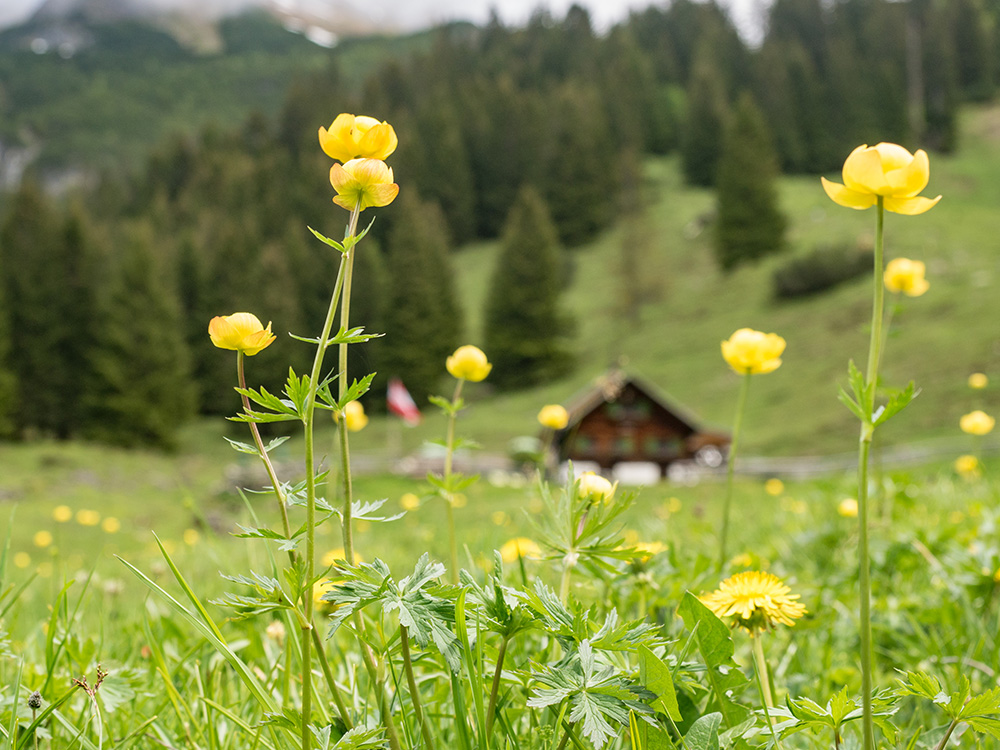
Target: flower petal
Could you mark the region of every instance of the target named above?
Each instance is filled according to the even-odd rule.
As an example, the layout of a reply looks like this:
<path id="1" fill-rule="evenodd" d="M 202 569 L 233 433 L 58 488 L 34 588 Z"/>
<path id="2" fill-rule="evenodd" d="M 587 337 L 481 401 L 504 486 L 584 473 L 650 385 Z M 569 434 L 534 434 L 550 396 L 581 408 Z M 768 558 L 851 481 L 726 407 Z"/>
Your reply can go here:
<path id="1" fill-rule="evenodd" d="M 893 143 L 882 142 L 873 147 L 873 148 L 879 155 L 883 170 L 885 173 L 895 170 L 900 169 L 910 164 L 914 157 L 908 150 L 901 146 Z"/>
<path id="2" fill-rule="evenodd" d="M 845 186 L 859 193 L 872 193 L 884 195 L 890 190 L 879 153 L 875 148 L 863 148 L 859 147 L 852 152 L 845 161 L 842 172 Z"/>
<path id="3" fill-rule="evenodd" d="M 925 188 L 929 180 L 929 161 L 926 152 L 922 150 L 918 150 L 909 163 L 898 169 L 888 171 L 885 175 L 894 195 L 911 197 L 915 196 Z"/>
<path id="4" fill-rule="evenodd" d="M 889 196 L 884 199 L 884 208 L 889 211 L 900 214 L 907 215 L 918 215 L 927 211 L 935 205 L 941 199 L 940 195 L 935 198 L 931 199 L 919 196 L 915 197 L 895 197 Z"/>
<path id="5" fill-rule="evenodd" d="M 859 210 L 867 209 L 872 206 L 878 201 L 874 194 L 858 192 L 838 183 L 834 183 L 821 177 L 821 181 L 825 191 L 832 200 L 839 205 Z"/>
<path id="6" fill-rule="evenodd" d="M 362 209 L 368 207 L 382 207 L 391 203 L 396 197 L 400 187 L 394 183 L 386 185 L 373 185 L 364 189 L 364 197 L 362 205 Z"/>

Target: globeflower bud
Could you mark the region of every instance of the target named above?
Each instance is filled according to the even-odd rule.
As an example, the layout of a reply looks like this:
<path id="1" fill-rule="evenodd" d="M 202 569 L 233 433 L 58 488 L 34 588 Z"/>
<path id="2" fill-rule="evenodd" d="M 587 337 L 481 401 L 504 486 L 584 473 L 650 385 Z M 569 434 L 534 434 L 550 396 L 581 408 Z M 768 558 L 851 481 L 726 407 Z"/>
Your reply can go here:
<path id="1" fill-rule="evenodd" d="M 972 455 L 962 455 L 957 458 L 954 463 L 955 471 L 961 476 L 966 479 L 974 479 L 980 477 L 980 463 L 976 456 Z"/>
<path id="2" fill-rule="evenodd" d="M 601 502 L 610 502 L 614 495 L 617 487 L 617 483 L 612 485 L 610 481 L 592 471 L 589 471 L 582 474 L 577 481 L 577 493 L 579 497 L 587 500 L 592 503 Z"/>
<path id="3" fill-rule="evenodd" d="M 822 185 L 830 198 L 839 205 L 862 210 L 877 204 L 878 198 L 882 197 L 885 210 L 906 215 L 916 215 L 926 212 L 940 200 L 940 195 L 933 199 L 917 196 L 929 182 L 929 161 L 925 151 L 919 150 L 913 154 L 899 145 L 890 143 L 880 143 L 872 147 L 865 145 L 859 146 L 847 157 L 842 171 L 843 185 L 821 178 Z"/>
<path id="4" fill-rule="evenodd" d="M 352 159 L 343 164 L 334 164 L 330 173 L 330 181 L 338 195 L 332 199 L 338 205 L 350 211 L 361 210 L 370 207 L 381 207 L 390 204 L 398 194 L 399 186 L 393 182 L 393 172 L 383 161 L 369 158 Z"/>
<path id="5" fill-rule="evenodd" d="M 217 316 L 211 320 L 208 329 L 209 334 L 214 345 L 219 348 L 239 351 L 248 356 L 253 356 L 271 344 L 276 338 L 271 331 L 271 322 L 265 328 L 257 317 L 250 313 L 241 312 L 226 316 Z"/>
<path id="6" fill-rule="evenodd" d="M 995 419 L 980 410 L 976 410 L 961 417 L 960 422 L 960 427 L 962 431 L 968 434 L 979 436 L 983 436 L 989 433 L 995 425 Z"/>
<path id="7" fill-rule="evenodd" d="M 492 369 L 492 365 L 483 351 L 474 345 L 465 345 L 457 349 L 446 361 L 446 367 L 448 372 L 457 379 L 473 382 L 479 382 L 485 379 Z"/>
<path id="8" fill-rule="evenodd" d="M 915 261 L 905 258 L 896 258 L 888 263 L 883 275 L 884 283 L 887 290 L 893 293 L 904 293 L 908 296 L 915 297 L 920 296 L 928 290 L 929 284 L 925 278 L 925 264 L 920 261 Z"/>
<path id="9" fill-rule="evenodd" d="M 360 432 L 368 423 L 369 419 L 365 413 L 363 405 L 358 401 L 351 401 L 343 408 L 343 416 L 347 430 L 353 432 Z M 335 419 L 337 419 L 337 414 L 335 411 Z"/>
<path id="10" fill-rule="evenodd" d="M 977 390 L 985 389 L 988 385 L 989 381 L 988 376 L 981 372 L 977 372 L 970 375 L 968 379 L 968 384 L 970 388 Z"/>
<path id="11" fill-rule="evenodd" d="M 551 404 L 543 407 L 540 411 L 537 418 L 540 424 L 545 427 L 554 430 L 562 430 L 568 425 L 568 414 L 565 408 L 557 404 Z"/>
<path id="12" fill-rule="evenodd" d="M 721 344 L 722 354 L 725 360 L 737 374 L 760 374 L 772 372 L 778 368 L 782 362 L 780 358 L 786 346 L 785 339 L 773 333 L 766 334 L 749 328 L 743 328 L 734 332 L 730 338 Z"/>
<path id="13" fill-rule="evenodd" d="M 395 151 L 398 143 L 394 129 L 386 122 L 380 122 L 374 118 L 366 116 L 356 116 L 343 112 L 334 120 L 329 129 L 319 127 L 319 142 L 324 152 L 332 158 L 345 163 L 357 157 L 384 160 Z"/>

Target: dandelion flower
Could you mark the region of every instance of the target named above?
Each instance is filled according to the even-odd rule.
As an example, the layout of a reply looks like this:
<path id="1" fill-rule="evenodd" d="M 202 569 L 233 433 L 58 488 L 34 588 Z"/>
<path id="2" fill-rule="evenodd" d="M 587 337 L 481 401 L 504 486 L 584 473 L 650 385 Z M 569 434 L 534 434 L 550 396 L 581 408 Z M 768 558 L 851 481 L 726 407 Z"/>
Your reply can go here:
<path id="1" fill-rule="evenodd" d="M 773 627 L 778 623 L 790 626 L 807 611 L 797 600 L 801 597 L 792 593 L 788 586 L 772 574 L 759 571 L 748 571 L 735 574 L 721 583 L 719 589 L 703 597 L 701 601 L 719 617 L 733 617 L 732 627 L 740 626 L 752 634 Z"/>
<path id="2" fill-rule="evenodd" d="M 781 495 L 784 490 L 784 483 L 779 479 L 775 477 L 771 477 L 765 483 L 764 488 L 767 494 L 775 497 Z"/>

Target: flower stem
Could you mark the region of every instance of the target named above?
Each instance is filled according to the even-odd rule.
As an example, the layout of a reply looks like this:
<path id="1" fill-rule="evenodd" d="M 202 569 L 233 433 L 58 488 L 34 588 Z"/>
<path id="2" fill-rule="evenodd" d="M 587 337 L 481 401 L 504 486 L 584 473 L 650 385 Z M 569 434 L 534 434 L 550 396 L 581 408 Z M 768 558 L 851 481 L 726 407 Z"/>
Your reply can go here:
<path id="1" fill-rule="evenodd" d="M 757 680 L 757 686 L 760 693 L 764 714 L 777 750 L 782 750 L 769 710 L 774 707 L 769 681 L 767 665 L 763 650 L 762 639 L 763 632 L 758 632 L 751 635 L 754 663 L 754 669 Z"/>
<path id="2" fill-rule="evenodd" d="M 343 489 L 344 493 L 343 518 L 342 525 L 345 560 L 350 564 L 354 564 L 352 511 L 353 513 L 353 491 L 346 417 L 339 420 L 339 432 L 341 448 Z M 346 268 L 343 293 L 341 300 L 340 324 L 343 329 L 349 328 L 349 319 L 355 250 L 353 246 L 344 256 Z M 339 348 L 339 365 L 338 370 L 339 398 L 344 399 L 348 385 L 348 343 L 340 343 Z M 361 203 L 352 214 L 349 232 L 353 237 Z"/>
<path id="3" fill-rule="evenodd" d="M 488 706 L 486 722 L 486 730 L 487 736 L 491 732 L 495 717 L 495 711 L 501 680 L 502 667 L 504 662 L 509 639 L 505 636 L 501 642 L 498 653 L 496 665 L 493 678 Z"/>
<path id="4" fill-rule="evenodd" d="M 449 488 L 452 473 L 455 435 L 455 425 L 457 417 L 457 407 L 459 403 L 464 382 L 463 378 L 459 378 L 456 383 L 448 418 L 446 441 L 446 450 L 444 468 L 444 485 Z M 454 517 L 453 503 L 454 497 L 449 489 L 445 498 L 446 502 L 449 537 L 451 569 L 450 574 L 451 581 L 454 585 L 459 583 L 459 568 L 456 531 Z"/>
<path id="5" fill-rule="evenodd" d="M 865 382 L 867 403 L 862 405 L 866 418 L 862 423 L 859 450 L 858 479 L 859 564 L 860 630 L 863 722 L 862 729 L 864 750 L 875 750 L 874 729 L 871 699 L 873 681 L 872 670 L 871 592 L 868 529 L 869 508 L 868 487 L 868 468 L 871 444 L 874 431 L 872 419 L 874 408 L 882 341 L 882 326 L 884 314 L 883 249 L 884 212 L 883 197 L 877 198 L 876 228 L 874 254 L 873 304 L 869 354 Z"/>
<path id="6" fill-rule="evenodd" d="M 428 722 L 424 714 L 412 666 L 407 627 L 400 625 L 400 642 L 405 672 L 414 710 L 424 741 L 426 750 L 434 750 L 435 747 Z"/>
<path id="7" fill-rule="evenodd" d="M 727 478 L 722 517 L 720 536 L 720 553 L 718 563 L 718 572 L 721 573 L 727 560 L 727 546 L 730 514 L 733 492 L 735 462 L 736 458 L 751 376 L 748 371 L 743 377 L 738 397 L 733 430 L 733 434 L 727 461 Z"/>
<path id="8" fill-rule="evenodd" d="M 328 339 L 331 331 L 339 297 L 345 284 L 345 269 L 348 259 L 342 258 L 334 291 L 317 347 L 311 372 L 309 386 L 302 417 L 304 427 L 307 516 L 306 529 L 305 589 L 303 593 L 303 610 L 307 624 L 303 626 L 302 641 L 302 723 L 301 744 L 302 750 L 310 750 L 312 737 L 310 726 L 312 702 L 312 635 L 313 595 L 315 572 L 316 491 L 314 457 L 314 419 L 316 395 Z M 360 211 L 357 207 L 351 215 L 347 236 L 353 237 Z"/>

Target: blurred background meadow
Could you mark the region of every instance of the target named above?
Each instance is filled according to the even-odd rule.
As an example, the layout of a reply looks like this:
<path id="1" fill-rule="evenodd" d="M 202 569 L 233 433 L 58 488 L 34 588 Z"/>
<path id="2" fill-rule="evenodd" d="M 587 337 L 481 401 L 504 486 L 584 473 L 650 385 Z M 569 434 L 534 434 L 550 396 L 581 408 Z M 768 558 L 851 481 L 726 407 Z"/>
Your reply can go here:
<path id="1" fill-rule="evenodd" d="M 920 219 L 889 214 L 885 253 L 925 261 L 931 290 L 920 299 L 895 299 L 881 378 L 889 388 L 916 381 L 921 396 L 878 435 L 875 485 L 877 591 L 895 634 L 877 633 L 882 655 L 894 666 L 958 652 L 998 667 L 995 440 L 962 434 L 957 421 L 973 408 L 995 412 L 1000 384 L 1000 224 L 1000 4 L 994 0 L 777 0 L 756 6 L 682 0 L 608 8 L 505 6 L 463 18 L 445 4 L 400 16 L 389 5 L 279 3 L 197 10 L 131 0 L 48 0 L 9 12 L 0 43 L 0 540 L 7 540 L 0 571 L 0 644 L 0 684 L 14 679 L 13 654 L 50 651 L 56 621 L 91 623 L 64 641 L 70 670 L 85 671 L 95 659 L 122 666 L 120 691 L 153 695 L 142 665 L 153 628 L 175 629 L 153 599 L 137 611 L 146 590 L 113 556 L 120 555 L 161 578 L 166 574 L 152 530 L 206 599 L 224 589 L 217 571 L 260 567 L 269 553 L 231 535 L 256 515 L 275 523 L 256 457 L 233 452 L 224 438 L 246 441 L 245 425 L 225 421 L 240 409 L 233 364 L 206 336 L 209 318 L 245 309 L 272 323 L 277 342 L 246 363 L 249 382 L 279 392 L 289 367 L 306 372 L 313 348 L 287 335 L 317 336 L 339 262 L 306 228 L 337 237 L 343 226 L 315 133 L 343 111 L 391 121 L 400 139 L 392 165 L 401 196 L 378 214 L 358 256 L 352 322 L 385 337 L 351 349 L 351 374 L 378 373 L 363 403 L 372 421 L 352 438 L 357 496 L 407 514 L 392 524 L 358 524 L 358 554 L 406 566 L 424 550 L 445 559 L 444 506 L 421 477 L 439 456 L 426 443 L 444 436 L 445 420 L 426 400 L 451 388 L 444 360 L 460 344 L 479 344 L 496 365 L 490 378 L 467 386 L 459 431 L 481 445 L 467 459 L 484 474 L 457 506 L 463 564 L 483 569 L 507 539 L 531 535 L 543 508 L 538 487 L 511 456 L 511 440 L 541 433 L 535 417 L 542 404 L 569 403 L 615 368 L 643 377 L 709 429 L 730 430 L 739 378 L 722 361 L 718 344 L 740 327 L 777 332 L 788 341 L 782 368 L 753 382 L 741 451 L 752 471 L 736 471 L 734 566 L 771 568 L 797 581 L 818 639 L 777 666 L 793 690 L 857 683 L 852 636 L 835 628 L 852 616 L 854 521 L 843 501 L 855 495 L 856 420 L 836 399 L 850 359 L 864 360 L 869 331 L 874 213 L 843 210 L 824 195 L 818 175 L 834 178 L 853 147 L 887 141 L 930 151 L 929 195 L 945 197 Z M 684 590 L 709 590 L 722 485 L 716 472 L 703 471 L 645 486 L 623 521 L 627 541 L 664 544 L 647 604 L 664 621 Z M 517 321 L 502 313 L 514 258 L 540 283 Z M 386 387 L 400 377 L 425 415 L 415 428 L 386 411 Z M 269 436 L 292 435 L 273 455 L 287 476 L 301 478 L 301 436 L 278 427 Z M 319 527 L 318 553 L 331 563 L 342 544 L 336 522 Z M 316 433 L 324 467 L 338 454 L 332 420 Z M 952 463 L 961 453 L 979 456 L 980 467 L 959 474 Z M 960 615 L 940 609 L 947 600 L 970 602 Z M 822 677 L 799 667 L 811 659 L 824 663 Z M 967 385 L 975 371 L 989 376 L 983 390 Z M 530 351 L 503 335 L 511 326 Z M 557 273 L 530 265 L 544 256 Z"/>

